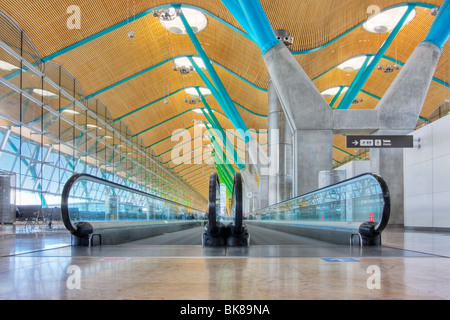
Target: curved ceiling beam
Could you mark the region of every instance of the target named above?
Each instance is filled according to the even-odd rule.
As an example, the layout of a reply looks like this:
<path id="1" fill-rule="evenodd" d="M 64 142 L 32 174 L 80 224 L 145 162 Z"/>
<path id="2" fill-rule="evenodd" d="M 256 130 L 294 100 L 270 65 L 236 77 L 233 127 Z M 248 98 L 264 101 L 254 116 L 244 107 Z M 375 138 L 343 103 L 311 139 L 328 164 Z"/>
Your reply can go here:
<path id="1" fill-rule="evenodd" d="M 102 36 L 122 27 L 126 26 L 127 24 L 132 23 L 141 18 L 153 13 L 154 10 L 157 10 L 169 8 L 173 6 L 173 4 L 164 4 L 166 5 L 161 5 L 150 8 L 129 18 L 96 33 L 66 47 L 45 57 L 40 60 L 42 62 L 46 62 L 51 60 L 63 54 L 71 51 Z M 249 38 L 247 34 L 226 21 L 222 19 L 210 12 L 202 8 L 195 6 L 187 4 L 181 4 L 182 7 L 194 9 L 199 11 L 210 16 L 243 36 Z"/>
<path id="2" fill-rule="evenodd" d="M 115 30 L 139 19 L 153 12 L 153 10 L 157 10 L 172 7 L 171 3 L 166 5 L 155 6 L 112 26 L 105 29 L 84 39 L 41 59 L 42 62 L 46 62 L 55 58 L 65 53 L 77 48 L 98 38 Z M 203 13 L 208 15 L 245 37 L 249 39 L 251 38 L 244 32 L 222 19 L 208 11 L 197 6 L 182 4 L 182 7 L 190 8 L 201 11 Z M 335 38 L 320 46 L 311 49 L 299 51 L 293 51 L 294 56 L 295 55 L 305 54 L 319 50 L 338 40 L 363 24 L 368 19 L 366 19 Z M 149 71 L 175 58 L 173 57 L 141 71 L 136 74 L 122 80 L 111 86 L 115 86 L 139 75 Z M 395 7 L 404 5 L 409 3 L 419 7 L 432 8 L 436 6 L 432 4 L 415 2 L 406 2 L 408 3 L 394 5 L 386 8 L 384 10 Z M 259 87 L 225 67 L 213 61 L 216 64 L 245 81 L 251 85 L 261 90 L 268 91 L 266 89 Z M 87 99 L 109 89 L 111 89 L 108 87 L 86 97 Z"/>
<path id="3" fill-rule="evenodd" d="M 201 86 L 187 86 L 176 90 L 163 97 L 161 97 L 151 102 L 147 103 L 147 104 L 127 113 L 113 120 L 113 122 L 116 122 L 123 119 L 152 105 L 163 100 L 168 97 L 169 97 L 186 89 L 187 88 L 198 88 Z M 247 108 L 234 101 L 232 101 L 235 105 L 252 114 L 253 115 L 260 117 L 268 117 L 265 115 L 259 114 L 250 110 Z M 173 119 L 171 118 L 166 120 L 165 120 L 158 124 L 133 135 L 131 136 L 134 137 L 154 128 L 162 123 L 167 122 L 167 121 Z M 217 111 L 218 112 L 222 114 L 221 112 Z M 172 118 L 176 118 L 176 115 L 175 117 Z"/>
<path id="4" fill-rule="evenodd" d="M 99 90 L 85 97 L 88 99 L 91 98 L 111 89 L 117 86 L 133 79 L 154 69 L 178 58 L 184 58 L 182 57 L 192 58 L 199 57 L 191 54 L 186 54 L 184 55 L 180 55 L 169 58 L 163 61 L 157 63 L 132 75 L 125 78 L 102 89 Z M 252 86 L 257 89 L 262 91 L 267 92 L 267 89 L 260 87 L 246 79 L 215 61 L 209 60 L 214 64 L 220 67 L 231 74 L 237 77 L 241 80 Z"/>
<path id="5" fill-rule="evenodd" d="M 344 32 L 340 35 L 333 39 L 332 39 L 324 44 L 317 47 L 305 50 L 293 51 L 292 53 L 295 55 L 305 54 L 317 51 L 329 45 L 343 37 L 352 31 L 363 25 L 367 20 L 368 19 L 366 19 L 361 22 L 353 27 Z M 389 9 L 401 6 L 410 5 L 412 5 L 417 7 L 430 8 L 430 9 L 436 7 L 436 5 L 431 3 L 425 3 L 413 1 L 408 1 L 410 2 L 401 3 L 390 6 L 387 7 L 380 11 L 381 12 L 382 12 Z"/>
<path id="6" fill-rule="evenodd" d="M 385 59 L 395 63 L 403 67 L 405 63 L 394 58 L 386 55 L 382 55 L 381 59 Z M 319 75 L 311 79 L 314 81 L 325 75 L 331 71 L 337 68 L 337 67 L 340 63 L 335 66 L 325 71 Z M 433 81 L 434 81 L 438 83 L 447 87 L 450 87 L 450 83 L 444 81 L 438 78 L 434 77 L 433 76 Z M 351 58 L 359 56 L 373 56 L 376 54 L 370 53 L 366 54 L 357 55 L 352 57 Z M 341 62 L 341 63 L 346 61 L 345 60 Z"/>

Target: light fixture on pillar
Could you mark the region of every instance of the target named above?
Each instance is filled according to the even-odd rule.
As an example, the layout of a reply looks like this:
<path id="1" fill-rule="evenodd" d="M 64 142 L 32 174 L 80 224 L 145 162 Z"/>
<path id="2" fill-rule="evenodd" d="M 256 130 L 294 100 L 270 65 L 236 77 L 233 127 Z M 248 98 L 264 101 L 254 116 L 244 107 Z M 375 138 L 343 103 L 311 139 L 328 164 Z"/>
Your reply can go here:
<path id="1" fill-rule="evenodd" d="M 174 33 L 179 34 L 187 34 L 186 30 L 180 17 L 180 9 L 170 8 L 165 8 L 167 9 L 155 10 L 153 12 L 154 17 L 158 17 L 161 24 L 164 28 Z M 207 24 L 207 19 L 205 15 L 200 11 L 188 8 L 182 8 L 181 11 L 185 17 L 192 29 L 194 33 L 200 32 L 206 28 Z"/>
<path id="2" fill-rule="evenodd" d="M 439 10 L 439 7 L 434 7 L 430 9 L 430 12 L 432 16 L 436 16 Z"/>
<path id="3" fill-rule="evenodd" d="M 274 32 L 277 38 L 277 40 L 282 41 L 290 50 L 293 43 L 293 38 L 287 30 L 279 29 L 278 30 L 274 30 Z"/>
<path id="4" fill-rule="evenodd" d="M 374 33 L 382 33 L 391 32 L 395 27 L 407 10 L 409 6 L 400 6 L 398 7 L 392 8 L 378 13 L 370 17 L 363 25 L 363 29 L 369 32 Z M 410 23 L 414 19 L 416 15 L 416 11 L 412 10 L 408 16 L 403 24 L 403 27 Z"/>

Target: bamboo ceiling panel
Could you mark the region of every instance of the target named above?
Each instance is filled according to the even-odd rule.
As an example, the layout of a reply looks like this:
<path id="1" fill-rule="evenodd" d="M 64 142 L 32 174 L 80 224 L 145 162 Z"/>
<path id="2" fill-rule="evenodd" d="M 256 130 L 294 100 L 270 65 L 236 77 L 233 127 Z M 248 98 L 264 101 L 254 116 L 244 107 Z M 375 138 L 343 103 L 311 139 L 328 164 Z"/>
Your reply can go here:
<path id="1" fill-rule="evenodd" d="M 149 9 L 171 3 L 163 0 L 116 0 L 112 6 L 111 1 L 101 0 L 88 1 L 54 0 L 15 1 L 2 0 L 1 9 L 11 16 L 25 32 L 37 49 L 41 57 L 45 57 L 124 21 L 129 23 L 56 57 L 53 61 L 65 67 L 77 80 L 81 87 L 77 93 L 92 94 L 107 107 L 113 119 L 122 118 L 123 128 L 143 141 L 163 163 L 170 161 L 170 150 L 179 142 L 169 140 L 174 130 L 193 126 L 192 119 L 205 120 L 203 116 L 185 110 L 202 107 L 202 103 L 191 105 L 186 103 L 183 88 L 194 86 L 206 86 L 195 71 L 185 76 L 173 71 L 173 58 L 182 55 L 198 55 L 188 35 L 176 35 L 165 30 Z M 354 27 L 368 18 L 367 7 L 375 4 L 382 9 L 404 2 L 397 0 L 363 0 L 359 1 L 341 0 L 260 0 L 272 27 L 289 31 L 295 40 L 292 46 L 296 59 L 320 91 L 336 86 L 350 86 L 357 73 L 339 70 L 335 67 L 353 56 L 376 53 L 388 35 L 365 32 L 362 26 Z M 258 47 L 250 40 L 216 19 L 214 15 L 241 30 L 240 26 L 220 1 L 189 0 L 182 3 L 202 8 L 208 15 L 208 27 L 197 36 L 231 98 L 238 105 L 237 109 L 248 128 L 258 131 L 267 128 L 267 70 Z M 415 19 L 401 30 L 386 52 L 381 64 L 394 64 L 389 58 L 405 63 L 415 48 L 425 37 L 434 19 L 429 9 L 417 6 Z M 353 105 L 349 108 L 374 109 L 390 85 L 398 72 L 387 74 L 375 69 L 363 87 L 366 92 L 358 95 L 363 101 Z M 207 191 L 207 183 L 202 186 L 205 174 L 217 168 L 206 165 L 167 165 L 172 168 L 199 190 Z M 427 117 L 450 95 L 448 87 L 433 80 L 420 116 Z M 449 60 L 450 44 L 446 43 L 434 77 L 449 83 Z M 333 159 L 340 161 L 359 150 L 345 148 L 345 136 L 334 135 Z M 67 29 L 67 7 L 74 4 L 82 9 L 82 29 Z M 206 98 L 211 108 L 218 111 L 216 116 L 223 129 L 233 129 L 232 124 L 212 94 Z M 30 90 L 40 83 L 39 79 L 24 77 L 24 83 Z M 131 17 L 146 10 L 147 14 L 134 22 Z M 56 110 L 62 106 L 49 99 L 48 104 Z M 128 31 L 135 31 L 135 38 L 128 38 Z M 65 140 L 74 139 L 67 130 Z M 29 113 L 26 121 L 33 121 L 33 114 Z M 432 3 L 439 7 L 443 0 L 437 0 Z M 266 136 L 259 133 L 258 137 L 262 142 Z M 335 103 L 334 107 L 338 106 L 344 94 Z M 238 154 L 243 158 L 243 150 L 237 150 Z M 322 46 L 319 50 L 301 53 Z M 147 68 L 151 70 L 134 77 Z M 74 83 L 67 77 L 68 86 Z M 189 132 L 195 139 L 192 127 Z M 326 97 L 329 104 L 333 97 Z M 89 143 L 81 147 L 91 148 Z M 81 118 L 74 117 L 78 124 Z M 131 77 L 119 85 L 115 84 Z M 111 86 L 107 91 L 97 93 Z"/>

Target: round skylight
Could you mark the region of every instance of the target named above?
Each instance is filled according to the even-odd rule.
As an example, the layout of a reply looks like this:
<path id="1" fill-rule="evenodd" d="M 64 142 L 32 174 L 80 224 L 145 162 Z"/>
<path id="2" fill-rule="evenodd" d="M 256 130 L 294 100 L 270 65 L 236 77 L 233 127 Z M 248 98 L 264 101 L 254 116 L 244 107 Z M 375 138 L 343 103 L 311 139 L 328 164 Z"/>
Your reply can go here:
<path id="1" fill-rule="evenodd" d="M 341 87 L 337 86 L 339 87 L 333 87 L 325 90 L 320 93 L 325 97 L 331 97 L 337 94 L 339 91 Z M 344 87 L 341 92 L 341 93 L 345 93 L 348 89 L 348 87 Z"/>
<path id="2" fill-rule="evenodd" d="M 351 72 L 356 71 L 360 69 L 364 63 L 367 57 L 366 55 L 361 55 L 363 56 L 356 56 L 349 59 L 338 65 L 337 68 L 344 71 L 349 72 Z M 373 59 L 373 57 L 371 57 L 368 62 L 368 65 Z"/>
<path id="3" fill-rule="evenodd" d="M 187 34 L 186 30 L 182 21 L 180 17 L 176 13 L 175 8 L 169 8 L 164 10 L 159 19 L 162 26 L 166 29 L 174 33 L 179 34 Z M 181 8 L 182 12 L 194 33 L 200 32 L 206 28 L 207 24 L 207 19 L 205 15 L 201 12 L 197 10 L 186 8 Z"/>
<path id="4" fill-rule="evenodd" d="M 185 91 L 188 94 L 193 97 L 199 97 L 199 95 L 196 88 L 192 87 L 190 88 L 186 88 Z M 207 88 L 202 88 L 204 87 L 198 89 L 200 90 L 200 91 L 203 96 L 206 96 L 211 94 L 211 91 Z"/>
<path id="5" fill-rule="evenodd" d="M 191 62 L 188 57 L 181 57 L 174 59 L 174 64 L 177 69 L 180 68 L 189 69 L 194 68 L 192 63 Z M 192 58 L 199 68 L 204 69 L 206 69 L 205 64 L 204 66 L 203 60 L 199 57 L 194 57 Z"/>
<path id="6" fill-rule="evenodd" d="M 409 8 L 406 6 L 400 6 L 402 7 L 397 7 L 380 12 L 370 17 L 363 25 L 364 30 L 373 33 L 382 33 L 391 32 L 395 27 L 407 10 Z M 410 23 L 414 19 L 416 15 L 416 11 L 413 9 L 404 22 L 402 27 L 403 27 Z"/>

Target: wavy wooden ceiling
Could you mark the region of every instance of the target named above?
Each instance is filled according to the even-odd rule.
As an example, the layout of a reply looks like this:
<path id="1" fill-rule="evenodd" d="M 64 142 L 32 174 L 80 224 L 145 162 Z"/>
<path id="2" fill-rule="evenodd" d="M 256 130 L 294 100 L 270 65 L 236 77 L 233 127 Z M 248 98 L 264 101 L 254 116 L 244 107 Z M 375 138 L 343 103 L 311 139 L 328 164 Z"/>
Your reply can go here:
<path id="1" fill-rule="evenodd" d="M 165 30 L 151 13 L 139 19 L 56 57 L 53 61 L 64 66 L 75 76 L 87 96 L 93 95 L 106 105 L 114 119 L 120 118 L 129 128 L 132 134 L 140 137 L 146 146 L 151 147 L 160 160 L 206 197 L 207 191 L 206 177 L 214 168 L 208 164 L 176 165 L 171 160 L 171 150 L 179 142 L 169 139 L 175 129 L 192 127 L 194 119 L 205 120 L 202 115 L 186 111 L 200 106 L 185 103 L 183 87 L 206 86 L 196 72 L 185 75 L 173 71 L 173 62 L 169 59 L 180 55 L 198 55 L 188 35 L 176 35 Z M 336 86 L 349 86 L 357 73 L 339 70 L 335 67 L 352 56 L 376 53 L 388 35 L 367 33 L 361 26 L 353 28 L 368 18 L 367 9 L 373 3 L 382 9 L 405 1 L 341 0 L 286 0 L 282 1 L 260 0 L 273 28 L 289 30 L 294 39 L 292 48 L 296 58 L 320 91 Z M 160 0 L 145 1 L 121 0 L 112 1 L 100 0 L 44 0 L 22 1 L 2 0 L 1 9 L 11 16 L 26 33 L 43 58 L 142 12 L 171 2 Z M 254 43 L 213 17 L 208 15 L 208 27 L 197 36 L 233 101 L 239 105 L 238 110 L 247 126 L 257 131 L 267 128 L 267 88 L 268 74 L 259 49 Z M 424 38 L 434 19 L 428 8 L 416 7 L 416 18 L 401 30 L 381 61 L 384 64 L 393 64 L 392 59 L 405 63 L 414 49 Z M 374 70 L 360 94 L 364 101 L 350 107 L 373 109 L 399 71 L 389 74 Z M 199 7 L 239 29 L 243 30 L 219 0 L 189 0 L 182 3 Z M 426 119 L 450 94 L 450 89 L 434 80 L 420 115 Z M 75 4 L 81 8 L 82 18 L 81 30 L 69 30 L 66 26 L 68 6 Z M 449 82 L 449 44 L 447 43 L 435 74 L 437 79 Z M 343 135 L 335 135 L 333 158 L 339 162 L 357 150 L 345 148 Z M 206 98 L 224 129 L 232 129 L 233 125 L 213 96 Z M 132 76 L 168 59 L 169 61 L 137 76 Z M 439 6 L 443 0 L 435 1 L 418 1 Z M 130 30 L 136 33 L 132 40 L 126 35 Z M 189 134 L 196 139 L 194 128 L 189 128 Z M 116 83 L 128 77 L 134 77 L 120 85 Z M 244 159 L 242 149 L 237 152 Z"/>

